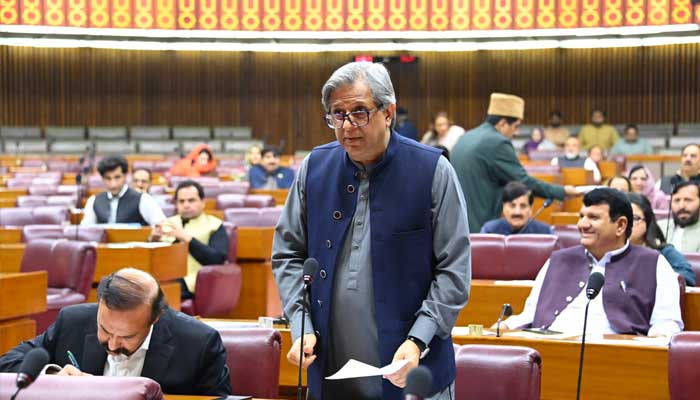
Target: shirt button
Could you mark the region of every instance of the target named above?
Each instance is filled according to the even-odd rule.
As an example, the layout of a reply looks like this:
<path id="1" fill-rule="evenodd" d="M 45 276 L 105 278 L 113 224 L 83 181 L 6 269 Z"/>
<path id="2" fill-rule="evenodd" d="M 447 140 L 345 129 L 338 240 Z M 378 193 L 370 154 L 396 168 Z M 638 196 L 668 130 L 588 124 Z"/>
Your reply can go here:
<path id="1" fill-rule="evenodd" d="M 365 194 L 361 194 L 360 197 L 361 200 L 365 200 L 367 199 L 367 195 Z"/>
<path id="2" fill-rule="evenodd" d="M 326 278 L 327 274 L 325 270 L 326 269 L 321 269 L 319 273 L 321 278 L 324 279 Z"/>
<path id="3" fill-rule="evenodd" d="M 356 245 L 356 244 L 351 247 L 355 250 L 359 249 L 359 245 Z"/>
<path id="4" fill-rule="evenodd" d="M 322 300 L 317 300 L 318 307 L 321 308 L 323 304 Z"/>
<path id="5" fill-rule="evenodd" d="M 347 185 L 346 189 L 348 193 L 354 193 L 355 191 L 355 187 L 352 185 Z"/>
<path id="6" fill-rule="evenodd" d="M 330 240 L 326 240 L 326 244 L 325 242 L 326 247 L 330 249 L 332 245 L 332 244 Z"/>
<path id="7" fill-rule="evenodd" d="M 570 302 L 574 299 L 570 296 L 567 296 L 566 299 L 567 302 Z"/>
<path id="8" fill-rule="evenodd" d="M 582 281 L 579 282 L 579 287 L 582 288 L 584 287 L 585 283 Z"/>
<path id="9" fill-rule="evenodd" d="M 361 221 L 357 221 L 356 225 L 361 226 L 363 223 L 363 221 L 359 220 Z"/>
<path id="10" fill-rule="evenodd" d="M 342 214 L 341 211 L 337 210 L 336 209 L 333 213 L 333 218 L 336 220 L 340 220 L 342 218 Z"/>
<path id="11" fill-rule="evenodd" d="M 554 313 L 555 316 L 559 314 L 559 311 L 557 310 L 555 310 Z"/>

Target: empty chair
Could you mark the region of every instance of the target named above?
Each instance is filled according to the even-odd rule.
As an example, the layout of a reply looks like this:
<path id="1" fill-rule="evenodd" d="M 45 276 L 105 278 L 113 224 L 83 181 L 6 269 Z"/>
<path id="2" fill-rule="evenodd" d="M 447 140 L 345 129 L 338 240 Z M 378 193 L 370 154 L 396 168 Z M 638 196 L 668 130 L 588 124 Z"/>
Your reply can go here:
<path id="1" fill-rule="evenodd" d="M 31 208 L 39 206 L 45 206 L 47 203 L 47 196 L 35 195 L 28 195 L 24 196 L 17 196 L 17 207 L 24 208 Z"/>
<path id="2" fill-rule="evenodd" d="M 249 192 L 250 186 L 249 182 L 233 182 L 227 181 L 229 182 L 220 182 L 219 187 L 220 193 L 231 193 L 246 194 Z"/>
<path id="3" fill-rule="evenodd" d="M 76 173 L 80 171 L 81 165 L 77 162 L 70 162 L 58 160 L 52 160 L 48 162 L 48 169 L 51 171 L 68 172 L 72 172 Z"/>
<path id="4" fill-rule="evenodd" d="M 18 399 L 27 400 L 42 400 L 50 398 L 69 398 L 73 400 L 111 400 L 117 397 L 121 400 L 163 400 L 163 395 L 160 385 L 152 379 L 144 377 L 116 377 L 86 376 L 79 379 L 70 376 L 42 375 L 30 388 L 22 391 Z M 9 399 L 16 389 L 15 382 L 17 373 L 0 373 L 0 398 Z"/>
<path id="5" fill-rule="evenodd" d="M 132 140 L 166 140 L 170 139 L 170 128 L 166 126 L 132 126 L 130 130 Z"/>
<path id="6" fill-rule="evenodd" d="M 31 316 L 37 322 L 37 333 L 44 332 L 55 320 L 61 307 L 86 302 L 94 277 L 96 261 L 96 251 L 95 246 L 87 242 L 63 240 L 38 239 L 27 242 L 20 266 L 20 272 L 31 272 L 45 270 L 48 274 L 47 311 Z"/>
<path id="7" fill-rule="evenodd" d="M 127 141 L 127 127 L 122 127 L 112 126 L 110 127 L 88 127 L 88 138 L 92 140 L 112 140 Z"/>
<path id="8" fill-rule="evenodd" d="M 690 144 L 694 144 L 699 142 L 697 137 L 671 137 L 669 140 L 669 147 L 673 149 L 680 149 Z"/>
<path id="9" fill-rule="evenodd" d="M 674 335 L 670 341 L 668 356 L 668 380 L 671 400 L 686 400 L 697 399 L 697 383 L 700 378 L 700 371 L 695 367 L 700 356 L 700 332 L 681 332 Z"/>
<path id="10" fill-rule="evenodd" d="M 59 141 L 52 142 L 50 146 L 50 151 L 56 153 L 60 153 L 81 154 L 87 151 L 91 148 L 91 143 L 87 141 L 69 140 L 57 140 Z"/>
<path id="11" fill-rule="evenodd" d="M 4 126 L 0 128 L 0 137 L 3 139 L 8 139 L 21 140 L 32 139 L 36 140 L 41 139 L 41 131 L 40 127 L 26 126 Z"/>
<path id="12" fill-rule="evenodd" d="M 59 195 L 64 195 L 75 194 L 77 193 L 79 188 L 78 185 L 59 185 L 56 189 L 56 194 Z"/>
<path id="13" fill-rule="evenodd" d="M 98 242 L 102 243 L 106 242 L 106 233 L 103 228 L 94 226 L 83 226 L 75 225 L 71 226 L 57 225 L 38 224 L 34 225 L 27 225 L 22 228 L 22 242 L 28 242 L 39 239 L 68 239 L 77 241 Z"/>
<path id="14" fill-rule="evenodd" d="M 69 195 L 52 195 L 47 197 L 46 204 L 48 206 L 56 206 L 75 207 L 77 202 L 77 197 Z"/>
<path id="15" fill-rule="evenodd" d="M 213 134 L 214 138 L 221 139 L 248 139 L 252 138 L 252 128 L 243 126 L 222 126 L 218 127 L 213 127 Z"/>
<path id="16" fill-rule="evenodd" d="M 560 248 L 559 240 L 556 235 L 526 234 L 504 236 L 489 234 L 471 234 L 470 238 L 472 246 L 472 278 L 477 279 L 514 280 L 533 280 L 552 252 Z"/>
<path id="17" fill-rule="evenodd" d="M 36 177 L 32 179 L 32 186 L 44 186 L 53 185 L 57 186 L 61 181 L 61 177 L 59 176 L 55 176 L 51 177 Z"/>
<path id="18" fill-rule="evenodd" d="M 700 134 L 700 124 L 694 123 L 682 123 L 678 124 L 677 135 L 680 136 L 692 136 L 697 138 Z"/>
<path id="19" fill-rule="evenodd" d="M 245 198 L 245 202 L 244 207 L 255 207 L 259 208 L 268 207 L 275 207 L 275 200 L 273 196 L 269 195 L 247 195 Z"/>
<path id="20" fill-rule="evenodd" d="M 494 234 L 488 234 L 474 233 L 470 235 L 472 267 L 472 278 L 477 279 L 491 279 L 487 277 L 494 273 L 492 270 L 496 266 L 502 266 L 506 264 L 505 239 L 504 235 Z"/>
<path id="21" fill-rule="evenodd" d="M 22 226 L 34 224 L 64 224 L 68 219 L 69 215 L 67 207 L 57 206 L 40 206 L 33 208 L 0 208 L 0 226 Z"/>
<path id="22" fill-rule="evenodd" d="M 271 399 L 279 397 L 280 356 L 281 350 L 281 336 L 279 332 L 273 329 L 253 328 L 217 328 L 227 352 L 227 364 L 230 370 L 231 384 L 234 394 L 239 395 L 251 396 L 255 398 L 267 398 Z"/>
<path id="23" fill-rule="evenodd" d="M 180 140 L 197 140 L 206 141 L 211 138 L 211 131 L 209 127 L 193 126 L 177 126 L 173 128 L 173 139 Z"/>
<path id="24" fill-rule="evenodd" d="M 6 184 L 7 188 L 27 188 L 31 186 L 32 184 L 32 179 L 34 178 L 30 178 L 24 177 L 26 178 L 11 178 L 7 179 Z"/>
<path id="25" fill-rule="evenodd" d="M 541 357 L 537 351 L 530 348 L 518 346 L 472 345 L 463 345 L 456 354 L 455 400 L 483 399 L 496 400 L 538 400 L 540 396 L 541 372 Z"/>
<path id="26" fill-rule="evenodd" d="M 553 227 L 554 229 L 554 233 L 559 239 L 562 248 L 566 248 L 576 246 L 580 244 L 580 234 L 577 225 L 557 225 Z"/>
<path id="27" fill-rule="evenodd" d="M 96 147 L 97 151 L 101 154 L 125 154 L 136 153 L 136 142 L 116 141 L 96 141 Z"/>
<path id="28" fill-rule="evenodd" d="M 639 136 L 645 138 L 666 137 L 671 136 L 673 132 L 674 128 L 673 124 L 670 123 L 666 124 L 637 124 L 638 132 Z"/>
<path id="29" fill-rule="evenodd" d="M 64 140 L 80 140 L 85 139 L 85 128 L 80 126 L 59 127 L 57 126 L 47 126 L 45 129 L 45 136 L 47 139 L 63 141 Z"/>
<path id="30" fill-rule="evenodd" d="M 180 155 L 181 150 L 180 143 L 176 141 L 164 140 L 160 140 L 158 141 L 138 141 L 137 143 L 138 151 L 141 153 L 148 153 L 165 154 L 172 153 Z"/>
<path id="31" fill-rule="evenodd" d="M 37 154 L 44 153 L 44 154 L 48 152 L 48 142 L 44 140 L 19 140 L 17 139 L 13 140 L 3 139 L 4 149 L 5 154 L 14 154 L 18 153 L 27 154 Z"/>
<path id="32" fill-rule="evenodd" d="M 239 227 L 274 227 L 279 219 L 281 212 L 281 208 L 275 208 L 269 207 L 267 208 L 236 208 L 224 210 L 225 220 L 234 224 Z"/>
<path id="33" fill-rule="evenodd" d="M 38 167 L 42 168 L 46 166 L 46 164 L 44 160 L 36 159 L 23 159 L 20 164 L 24 167 Z M 15 176 L 17 175 L 16 173 Z"/>
<path id="34" fill-rule="evenodd" d="M 217 196 L 216 204 L 216 208 L 220 210 L 224 210 L 230 208 L 240 208 L 245 206 L 245 199 L 246 195 L 242 194 L 221 194 Z"/>

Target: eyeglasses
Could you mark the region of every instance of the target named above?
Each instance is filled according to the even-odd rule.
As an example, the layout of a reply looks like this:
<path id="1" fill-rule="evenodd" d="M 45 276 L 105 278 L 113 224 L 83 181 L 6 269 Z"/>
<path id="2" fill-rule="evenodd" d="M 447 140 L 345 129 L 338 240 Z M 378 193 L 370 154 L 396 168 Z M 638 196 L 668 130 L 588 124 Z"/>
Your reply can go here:
<path id="1" fill-rule="evenodd" d="M 371 110 L 363 110 L 353 111 L 349 113 L 341 112 L 329 113 L 325 114 L 325 121 L 328 127 L 332 129 L 341 129 L 346 118 L 353 127 L 362 127 L 367 125 L 370 119 L 371 113 L 381 110 L 383 106 L 379 105 Z"/>
<path id="2" fill-rule="evenodd" d="M 633 223 L 638 223 L 636 222 L 644 221 L 643 217 L 636 215 L 634 215 L 633 218 Z"/>

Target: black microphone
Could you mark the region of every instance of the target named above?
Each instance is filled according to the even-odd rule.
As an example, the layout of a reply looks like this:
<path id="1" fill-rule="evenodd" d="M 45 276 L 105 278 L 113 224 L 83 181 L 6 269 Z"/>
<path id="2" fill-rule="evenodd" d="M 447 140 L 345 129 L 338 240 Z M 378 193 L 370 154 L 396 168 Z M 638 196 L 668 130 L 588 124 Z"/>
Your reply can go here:
<path id="1" fill-rule="evenodd" d="M 410 371 L 407 377 L 406 386 L 404 389 L 404 400 L 422 400 L 430 397 L 430 393 L 432 386 L 432 375 L 429 369 L 423 366 L 418 366 Z"/>
<path id="2" fill-rule="evenodd" d="M 588 312 L 590 301 L 594 299 L 600 293 L 605 281 L 604 275 L 598 272 L 594 272 L 589 277 L 588 284 L 586 288 L 586 294 L 588 301 L 585 308 L 584 319 L 583 332 L 581 344 L 579 365 L 577 389 L 576 399 L 579 400 L 580 398 L 581 384 L 583 365 L 584 354 L 586 333 L 587 319 Z"/>
<path id="3" fill-rule="evenodd" d="M 504 304 L 503 304 L 501 312 L 497 321 L 497 337 L 500 337 L 500 324 L 505 317 L 509 317 L 511 316 L 513 311 L 511 305 L 507 303 L 506 303 Z"/>
<path id="4" fill-rule="evenodd" d="M 523 233 L 532 221 L 545 209 L 549 207 L 554 203 L 554 199 L 548 198 L 546 198 L 541 207 L 537 210 L 520 230 L 518 230 L 518 233 Z"/>
<path id="5" fill-rule="evenodd" d="M 304 352 L 305 317 L 306 317 L 307 308 L 310 308 L 308 298 L 310 294 L 311 285 L 313 281 L 313 278 L 319 267 L 318 261 L 314 258 L 309 258 L 304 261 L 303 268 L 303 281 L 302 304 L 302 312 L 300 352 L 299 360 L 297 394 L 297 400 L 302 400 L 302 368 Z"/>
<path id="6" fill-rule="evenodd" d="M 34 382 L 45 365 L 49 363 L 50 357 L 47 351 L 43 348 L 34 348 L 26 354 L 18 370 L 16 381 L 17 390 L 11 398 L 11 400 L 14 400 L 20 390 L 26 388 Z"/>

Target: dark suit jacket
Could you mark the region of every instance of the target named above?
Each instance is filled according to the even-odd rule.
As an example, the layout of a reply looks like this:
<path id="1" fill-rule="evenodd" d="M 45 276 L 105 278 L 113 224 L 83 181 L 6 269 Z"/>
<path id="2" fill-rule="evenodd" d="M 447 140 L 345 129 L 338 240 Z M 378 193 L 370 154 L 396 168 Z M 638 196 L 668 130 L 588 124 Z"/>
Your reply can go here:
<path id="1" fill-rule="evenodd" d="M 228 368 L 226 364 L 226 352 L 219 334 L 216 330 L 189 316 L 168 308 L 154 326 L 148 351 L 147 351 L 141 376 L 151 378 L 160 384 L 164 393 L 173 394 L 206 395 L 226 396 L 232 393 Z M 52 357 L 50 362 L 63 366 L 70 363 L 67 354 L 68 349 L 75 355 L 82 371 L 95 375 L 102 375 L 108 355 L 98 341 L 96 321 L 97 307 L 95 303 L 67 306 L 61 310 L 55 323 L 44 333 L 31 340 L 22 343 L 0 358 L 0 372 L 16 372 L 26 353 L 37 347 L 44 347 Z"/>

